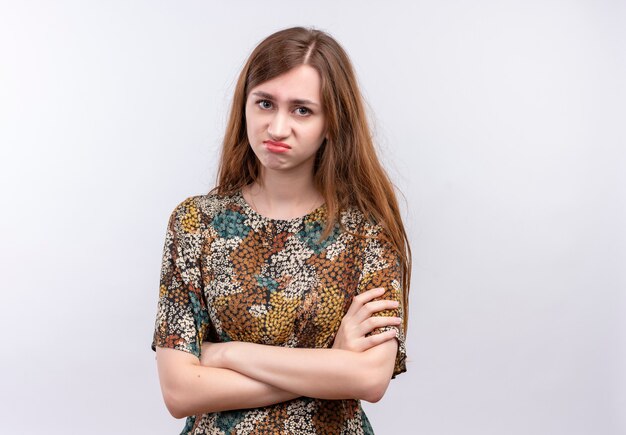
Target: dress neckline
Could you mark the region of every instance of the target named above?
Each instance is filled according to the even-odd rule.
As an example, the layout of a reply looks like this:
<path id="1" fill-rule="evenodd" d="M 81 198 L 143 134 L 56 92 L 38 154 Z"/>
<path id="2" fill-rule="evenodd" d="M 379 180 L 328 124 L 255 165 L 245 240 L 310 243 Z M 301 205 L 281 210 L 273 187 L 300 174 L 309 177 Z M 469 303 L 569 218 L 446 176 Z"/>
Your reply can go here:
<path id="1" fill-rule="evenodd" d="M 241 189 L 239 189 L 235 195 L 237 199 L 245 210 L 251 215 L 259 219 L 267 222 L 271 222 L 277 224 L 291 224 L 300 222 L 306 219 L 311 216 L 316 214 L 326 208 L 326 204 L 324 203 L 318 207 L 302 216 L 297 217 L 289 219 L 283 219 L 271 218 L 263 215 L 254 210 L 244 197 Z"/>

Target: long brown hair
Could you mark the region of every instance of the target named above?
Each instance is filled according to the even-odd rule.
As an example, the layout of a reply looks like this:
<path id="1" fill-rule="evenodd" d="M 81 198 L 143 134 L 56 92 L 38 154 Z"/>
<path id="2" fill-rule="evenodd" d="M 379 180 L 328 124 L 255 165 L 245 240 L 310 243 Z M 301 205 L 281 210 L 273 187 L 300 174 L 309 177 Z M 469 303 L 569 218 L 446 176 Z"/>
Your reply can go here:
<path id="1" fill-rule="evenodd" d="M 264 39 L 253 51 L 243 68 L 236 84 L 232 106 L 224 138 L 216 186 L 212 191 L 222 195 L 230 195 L 259 178 L 259 163 L 248 142 L 245 115 L 245 105 L 249 90 L 300 65 L 307 64 L 316 69 L 321 77 L 322 108 L 326 118 L 327 135 L 316 156 L 314 168 L 314 184 L 325 200 L 328 217 L 322 238 L 328 237 L 339 217 L 340 212 L 351 206 L 358 208 L 368 220 L 379 223 L 383 229 L 382 236 L 392 243 L 399 256 L 402 273 L 403 307 L 405 332 L 408 325 L 408 300 L 411 272 L 411 252 L 393 186 L 379 160 L 372 140 L 362 99 L 352 65 L 346 52 L 331 36 L 322 31 L 300 27 L 295 27 L 279 31 Z"/>

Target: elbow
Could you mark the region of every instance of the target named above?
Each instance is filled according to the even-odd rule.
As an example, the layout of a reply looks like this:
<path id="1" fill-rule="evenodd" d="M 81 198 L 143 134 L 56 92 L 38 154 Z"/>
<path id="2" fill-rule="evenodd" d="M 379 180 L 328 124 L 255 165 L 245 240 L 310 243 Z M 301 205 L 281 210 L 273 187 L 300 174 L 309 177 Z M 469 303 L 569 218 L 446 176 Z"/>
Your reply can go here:
<path id="1" fill-rule="evenodd" d="M 361 392 L 360 398 L 371 403 L 375 403 L 381 400 L 386 392 L 394 372 L 395 357 L 397 352 L 397 345 L 395 340 L 390 340 L 364 352 L 359 355 L 362 362 L 361 366 L 363 370 L 360 378 L 367 381 L 363 383 L 363 388 Z"/>
<path id="2" fill-rule="evenodd" d="M 193 403 L 194 380 L 196 379 L 194 366 L 198 365 L 198 361 L 195 356 L 178 350 L 161 348 L 157 348 L 157 365 L 162 396 L 165 405 L 168 411 L 174 418 L 179 419 L 196 414 L 196 409 L 197 405 Z"/>
<path id="3" fill-rule="evenodd" d="M 187 409 L 186 405 L 184 401 L 184 395 L 172 388 L 168 388 L 163 390 L 163 397 L 166 407 L 169 412 L 174 418 L 179 419 L 184 418 L 190 415 Z"/>
<path id="4" fill-rule="evenodd" d="M 375 403 L 382 399 L 389 385 L 391 378 L 385 370 L 381 370 L 380 367 L 373 366 L 368 370 L 366 370 L 361 373 L 361 382 L 358 383 L 361 387 L 357 397 L 368 402 Z"/>
<path id="5" fill-rule="evenodd" d="M 386 391 L 390 381 L 390 378 L 380 378 L 378 379 L 373 379 L 372 382 L 368 383 L 367 388 L 363 392 L 361 398 L 366 401 L 372 403 L 376 403 L 382 399 Z"/>

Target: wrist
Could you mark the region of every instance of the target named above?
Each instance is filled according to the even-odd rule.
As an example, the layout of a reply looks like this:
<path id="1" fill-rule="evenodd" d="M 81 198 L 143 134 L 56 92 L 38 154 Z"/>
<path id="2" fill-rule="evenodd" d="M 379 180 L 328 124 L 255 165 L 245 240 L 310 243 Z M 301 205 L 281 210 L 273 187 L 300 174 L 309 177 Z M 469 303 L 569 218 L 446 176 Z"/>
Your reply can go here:
<path id="1" fill-rule="evenodd" d="M 229 342 L 223 342 L 218 357 L 219 361 L 220 368 L 231 369 L 232 371 L 232 358 L 233 354 L 238 346 L 239 342 L 233 341 Z"/>
<path id="2" fill-rule="evenodd" d="M 257 366 L 261 359 L 263 347 L 268 346 L 259 344 L 241 341 L 228 342 L 228 346 L 224 350 L 222 357 L 226 368 L 242 373 L 251 365 Z M 254 364 L 250 364 L 250 361 L 254 361 Z"/>
<path id="3" fill-rule="evenodd" d="M 225 355 L 228 348 L 236 342 L 220 342 L 216 343 L 210 342 L 203 342 L 202 347 L 200 360 L 200 364 L 205 367 L 222 368 L 230 368 L 227 367 Z"/>

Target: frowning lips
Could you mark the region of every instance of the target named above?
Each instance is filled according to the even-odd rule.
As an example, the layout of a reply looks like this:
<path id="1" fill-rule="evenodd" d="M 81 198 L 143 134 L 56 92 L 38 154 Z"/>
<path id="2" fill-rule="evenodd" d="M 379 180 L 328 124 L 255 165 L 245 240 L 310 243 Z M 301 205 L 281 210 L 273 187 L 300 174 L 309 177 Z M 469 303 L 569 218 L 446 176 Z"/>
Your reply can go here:
<path id="1" fill-rule="evenodd" d="M 291 146 L 285 143 L 268 140 L 267 140 L 263 142 L 265 144 L 282 147 L 289 149 L 291 149 Z"/>

